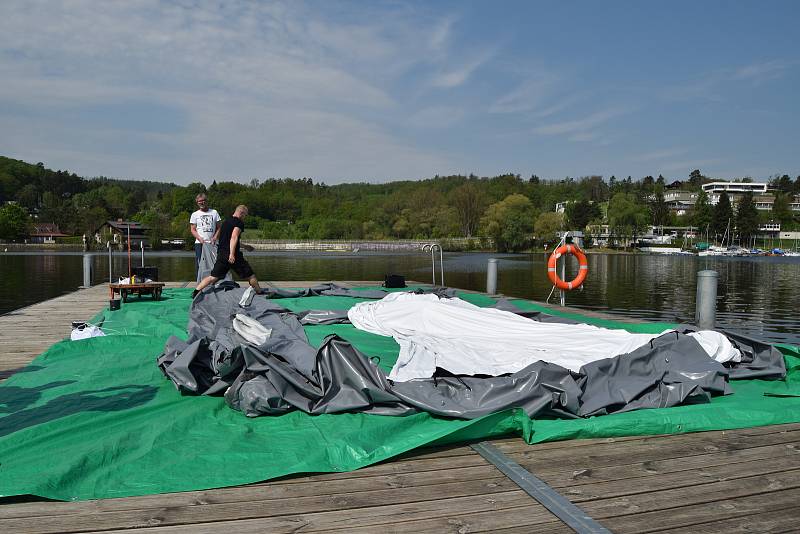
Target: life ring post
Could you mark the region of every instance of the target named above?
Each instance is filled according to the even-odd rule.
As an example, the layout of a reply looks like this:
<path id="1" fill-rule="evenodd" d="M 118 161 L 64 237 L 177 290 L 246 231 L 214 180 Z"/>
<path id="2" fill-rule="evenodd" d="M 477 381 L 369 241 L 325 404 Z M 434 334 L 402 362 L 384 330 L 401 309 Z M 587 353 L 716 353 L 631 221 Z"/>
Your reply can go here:
<path id="1" fill-rule="evenodd" d="M 548 277 L 553 285 L 560 290 L 564 291 L 568 291 L 579 288 L 584 282 L 588 274 L 588 262 L 586 256 L 577 244 L 565 243 L 555 249 L 548 261 L 547 271 Z M 557 272 L 557 263 L 560 258 L 567 255 L 573 255 L 579 261 L 579 270 L 577 276 L 569 282 L 561 278 L 565 276 L 564 269 L 560 278 Z"/>

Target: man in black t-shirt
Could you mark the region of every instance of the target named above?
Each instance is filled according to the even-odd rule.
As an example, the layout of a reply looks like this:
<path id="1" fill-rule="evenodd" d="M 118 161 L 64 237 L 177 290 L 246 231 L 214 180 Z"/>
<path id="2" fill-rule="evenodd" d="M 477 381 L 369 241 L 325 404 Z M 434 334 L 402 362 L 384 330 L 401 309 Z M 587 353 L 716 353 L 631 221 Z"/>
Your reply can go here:
<path id="1" fill-rule="evenodd" d="M 207 286 L 215 283 L 222 278 L 232 269 L 240 278 L 247 279 L 248 283 L 260 294 L 261 290 L 256 277 L 250 265 L 244 258 L 240 249 L 240 236 L 244 229 L 243 219 L 248 215 L 248 207 L 240 204 L 235 210 L 232 217 L 226 219 L 222 224 L 219 232 L 217 257 L 211 273 L 200 282 L 192 294 L 193 298 Z"/>

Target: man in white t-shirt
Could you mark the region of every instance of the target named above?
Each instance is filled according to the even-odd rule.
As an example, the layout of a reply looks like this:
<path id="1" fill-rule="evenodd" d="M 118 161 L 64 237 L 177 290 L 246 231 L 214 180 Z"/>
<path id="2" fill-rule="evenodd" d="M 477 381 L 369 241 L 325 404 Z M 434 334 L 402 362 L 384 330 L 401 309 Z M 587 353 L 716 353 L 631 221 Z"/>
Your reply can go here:
<path id="1" fill-rule="evenodd" d="M 207 203 L 208 203 L 206 193 L 199 193 L 195 199 L 199 209 L 191 214 L 190 221 L 190 229 L 192 234 L 195 238 L 195 254 L 196 258 L 195 265 L 197 271 L 204 243 L 216 244 L 219 236 L 221 218 L 216 210 L 208 208 Z"/>

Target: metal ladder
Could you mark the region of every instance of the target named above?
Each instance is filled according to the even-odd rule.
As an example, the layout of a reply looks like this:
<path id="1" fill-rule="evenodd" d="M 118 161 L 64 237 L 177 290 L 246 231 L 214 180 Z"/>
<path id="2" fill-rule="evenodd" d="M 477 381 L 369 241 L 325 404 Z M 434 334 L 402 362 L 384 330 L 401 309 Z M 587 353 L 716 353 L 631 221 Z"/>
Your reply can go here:
<path id="1" fill-rule="evenodd" d="M 432 285 L 436 286 L 436 277 L 435 273 L 436 269 L 435 251 L 438 247 L 439 253 L 439 258 L 440 276 L 441 286 L 444 287 L 443 253 L 442 246 L 438 243 L 427 243 L 422 246 L 422 252 L 430 252 L 432 264 Z"/>

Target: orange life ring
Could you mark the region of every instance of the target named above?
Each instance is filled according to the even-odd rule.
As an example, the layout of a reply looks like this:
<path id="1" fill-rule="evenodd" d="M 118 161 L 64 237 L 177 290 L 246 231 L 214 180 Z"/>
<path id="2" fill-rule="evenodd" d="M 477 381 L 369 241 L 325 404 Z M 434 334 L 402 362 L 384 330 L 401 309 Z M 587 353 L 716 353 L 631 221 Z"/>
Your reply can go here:
<path id="1" fill-rule="evenodd" d="M 581 249 L 576 245 L 572 244 L 566 244 L 557 248 L 550 257 L 548 261 L 548 276 L 553 285 L 562 290 L 570 290 L 579 288 L 586 279 L 588 272 L 588 263 L 585 255 Z M 577 276 L 571 281 L 567 282 L 560 279 L 556 272 L 557 261 L 561 256 L 566 254 L 570 254 L 575 256 L 579 263 L 579 271 Z"/>

